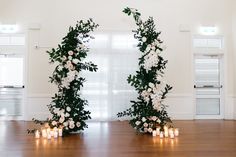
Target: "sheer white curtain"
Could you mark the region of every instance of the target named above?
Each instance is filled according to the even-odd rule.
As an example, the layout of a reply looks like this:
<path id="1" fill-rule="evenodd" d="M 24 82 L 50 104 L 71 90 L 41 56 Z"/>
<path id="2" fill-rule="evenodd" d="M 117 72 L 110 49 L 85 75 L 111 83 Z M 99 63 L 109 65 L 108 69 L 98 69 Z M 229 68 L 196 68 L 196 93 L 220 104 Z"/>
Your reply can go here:
<path id="1" fill-rule="evenodd" d="M 91 61 L 98 65 L 98 72 L 84 72 L 83 74 L 86 78 L 86 82 L 82 91 L 83 97 L 89 101 L 89 106 L 88 108 L 91 112 L 92 120 L 97 121 L 110 120 L 114 120 L 118 119 L 116 115 L 119 112 L 124 110 L 130 106 L 130 100 L 136 100 L 137 94 L 134 90 L 134 88 L 129 85 L 127 81 L 128 74 L 133 74 L 138 68 L 138 62 L 139 52 L 136 47 L 137 42 L 133 39 L 133 35 L 131 33 L 121 32 L 104 32 L 94 34 L 95 40 L 91 40 L 90 47 L 90 51 L 86 61 Z"/>

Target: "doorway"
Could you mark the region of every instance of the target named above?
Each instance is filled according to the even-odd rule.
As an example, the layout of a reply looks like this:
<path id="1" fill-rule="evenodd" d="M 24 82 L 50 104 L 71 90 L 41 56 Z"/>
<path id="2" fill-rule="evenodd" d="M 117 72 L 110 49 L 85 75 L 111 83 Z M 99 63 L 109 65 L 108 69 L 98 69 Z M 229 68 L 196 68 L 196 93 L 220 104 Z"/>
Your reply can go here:
<path id="1" fill-rule="evenodd" d="M 200 56 L 195 56 L 195 85 L 194 85 L 196 96 L 196 119 L 223 119 L 223 101 L 222 96 L 223 90 L 222 63 L 222 56 L 220 55 L 202 55 Z"/>
<path id="2" fill-rule="evenodd" d="M 4 120 L 19 119 L 23 119 L 24 103 L 24 74 L 25 70 L 24 65 L 25 59 L 25 35 L 23 34 L 0 34 L 0 119 Z"/>

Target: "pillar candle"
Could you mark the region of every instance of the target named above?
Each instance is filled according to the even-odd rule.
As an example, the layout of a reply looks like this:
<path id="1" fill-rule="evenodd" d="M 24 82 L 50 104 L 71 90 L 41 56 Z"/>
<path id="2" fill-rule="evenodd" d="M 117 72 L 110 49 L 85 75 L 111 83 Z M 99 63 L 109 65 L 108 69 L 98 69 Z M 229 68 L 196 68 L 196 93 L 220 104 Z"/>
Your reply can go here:
<path id="1" fill-rule="evenodd" d="M 174 134 L 173 128 L 169 129 L 169 135 L 172 134 Z"/>
<path id="2" fill-rule="evenodd" d="M 42 135 L 45 139 L 47 137 L 47 133 L 45 129 L 42 129 Z"/>
<path id="3" fill-rule="evenodd" d="M 171 133 L 170 136 L 171 139 L 175 138 L 174 137 L 174 133 Z"/>
<path id="4" fill-rule="evenodd" d="M 164 134 L 165 137 L 168 137 L 168 131 L 165 131 Z"/>
<path id="5" fill-rule="evenodd" d="M 50 128 L 47 128 L 46 132 L 47 130 L 47 134 L 50 134 Z"/>
<path id="6" fill-rule="evenodd" d="M 47 134 L 47 139 L 51 139 L 51 134 L 49 134 L 51 133 Z"/>
<path id="7" fill-rule="evenodd" d="M 157 136 L 157 132 L 154 130 L 152 133 L 153 136 Z"/>
<path id="8" fill-rule="evenodd" d="M 54 131 L 52 129 L 50 132 L 51 137 L 52 136 L 54 136 Z"/>
<path id="9" fill-rule="evenodd" d="M 40 138 L 40 133 L 37 129 L 35 133 L 35 138 Z"/>
<path id="10" fill-rule="evenodd" d="M 63 129 L 61 128 L 59 128 L 58 131 L 59 136 L 62 136 L 63 134 Z"/>
<path id="11" fill-rule="evenodd" d="M 163 132 L 161 130 L 160 134 L 160 138 L 163 138 Z"/>
<path id="12" fill-rule="evenodd" d="M 179 136 L 179 129 L 177 128 L 175 128 L 174 133 L 175 136 Z"/>
<path id="13" fill-rule="evenodd" d="M 164 131 L 167 131 L 168 133 L 168 127 L 166 126 L 164 126 Z"/>
<path id="14" fill-rule="evenodd" d="M 58 132 L 56 131 L 54 131 L 54 138 L 58 138 Z"/>
<path id="15" fill-rule="evenodd" d="M 157 127 L 156 130 L 157 135 L 159 136 L 160 134 L 160 127 Z"/>

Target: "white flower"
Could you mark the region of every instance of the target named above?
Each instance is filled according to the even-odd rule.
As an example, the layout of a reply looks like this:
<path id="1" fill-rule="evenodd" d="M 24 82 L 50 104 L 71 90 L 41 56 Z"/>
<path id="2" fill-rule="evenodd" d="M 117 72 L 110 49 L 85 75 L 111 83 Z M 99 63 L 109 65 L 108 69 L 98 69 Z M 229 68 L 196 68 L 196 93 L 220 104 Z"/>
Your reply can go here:
<path id="1" fill-rule="evenodd" d="M 60 65 L 57 67 L 58 71 L 62 71 L 63 67 L 63 66 Z"/>
<path id="2" fill-rule="evenodd" d="M 160 75 L 156 75 L 156 80 L 158 81 L 162 81 L 162 76 Z"/>
<path id="3" fill-rule="evenodd" d="M 59 116 L 60 115 L 60 111 L 59 108 L 54 108 L 53 113 L 57 114 Z"/>
<path id="4" fill-rule="evenodd" d="M 142 117 L 142 121 L 145 122 L 146 120 L 146 118 L 144 117 Z"/>
<path id="5" fill-rule="evenodd" d="M 149 129 L 145 127 L 144 130 L 144 132 L 147 132 L 148 130 Z"/>
<path id="6" fill-rule="evenodd" d="M 146 70 L 146 71 L 151 70 L 152 67 L 156 67 L 158 64 L 159 59 L 158 58 L 158 53 L 157 53 L 154 51 L 150 51 L 149 53 L 144 56 L 144 61 L 143 65 Z"/>
<path id="7" fill-rule="evenodd" d="M 152 133 L 153 129 L 152 128 L 148 128 L 148 132 L 151 133 Z"/>
<path id="8" fill-rule="evenodd" d="M 135 124 L 137 126 L 141 124 L 141 122 L 140 121 L 136 121 Z"/>
<path id="9" fill-rule="evenodd" d="M 57 123 L 56 121 L 52 121 L 52 125 L 54 126 L 58 124 Z"/>
<path id="10" fill-rule="evenodd" d="M 149 87 L 154 88 L 155 86 L 151 81 L 149 84 Z"/>
<path id="11" fill-rule="evenodd" d="M 73 124 L 76 123 L 72 120 L 71 119 L 73 118 L 70 118 L 69 124 Z"/>
<path id="12" fill-rule="evenodd" d="M 68 126 L 68 122 L 64 122 L 63 125 L 63 126 L 67 127 Z"/>
<path id="13" fill-rule="evenodd" d="M 67 105 L 66 109 L 69 113 L 71 110 L 72 109 L 68 106 Z"/>
<path id="14" fill-rule="evenodd" d="M 153 90 L 150 88 L 148 88 L 148 92 L 151 92 Z"/>
<path id="15" fill-rule="evenodd" d="M 70 80 L 69 82 L 67 78 L 63 78 L 61 84 L 62 87 L 69 89 L 70 87 Z"/>
<path id="16" fill-rule="evenodd" d="M 161 121 L 160 118 L 159 120 L 158 118 L 157 123 L 159 123 L 160 125 Z"/>
<path id="17" fill-rule="evenodd" d="M 70 60 L 69 59 L 66 63 L 65 67 L 70 70 L 73 70 L 74 68 L 74 67 Z"/>
<path id="18" fill-rule="evenodd" d="M 65 57 L 64 55 L 62 58 L 62 61 L 66 61 L 67 59 L 66 55 Z"/>
<path id="19" fill-rule="evenodd" d="M 64 113 L 65 111 L 66 110 L 62 109 L 61 108 L 60 113 Z"/>
<path id="20" fill-rule="evenodd" d="M 76 125 L 78 128 L 82 125 L 81 124 L 80 122 L 77 122 Z"/>
<path id="21" fill-rule="evenodd" d="M 72 51 L 68 51 L 68 53 L 70 56 L 74 54 L 74 52 Z"/>
<path id="22" fill-rule="evenodd" d="M 65 117 L 69 117 L 70 115 L 71 114 L 67 113 L 66 112 Z"/>
<path id="23" fill-rule="evenodd" d="M 146 102 L 149 102 L 149 96 L 150 96 L 149 92 L 148 92 L 144 90 L 145 91 L 142 91 L 141 95 Z"/>
<path id="24" fill-rule="evenodd" d="M 84 49 L 85 47 L 85 45 L 84 44 L 80 44 L 77 46 L 81 49 Z"/>
<path id="25" fill-rule="evenodd" d="M 161 104 L 159 103 L 157 103 L 153 105 L 153 108 L 158 111 L 160 110 L 161 106 Z"/>
<path id="26" fill-rule="evenodd" d="M 145 128 L 148 127 L 148 123 L 144 123 L 143 125 Z"/>
<path id="27" fill-rule="evenodd" d="M 59 122 L 62 123 L 63 123 L 65 119 L 64 116 L 62 117 L 60 117 Z"/>
<path id="28" fill-rule="evenodd" d="M 75 125 L 74 123 L 70 123 L 69 128 L 72 129 L 76 126 Z"/>
<path id="29" fill-rule="evenodd" d="M 152 119 L 154 121 L 158 120 L 157 119 L 157 117 L 156 116 L 152 116 L 151 120 Z"/>
<path id="30" fill-rule="evenodd" d="M 68 59 L 71 60 L 72 60 L 72 56 L 69 56 Z"/>
<path id="31" fill-rule="evenodd" d="M 142 42 L 146 42 L 147 40 L 147 38 L 146 37 L 142 37 Z"/>
<path id="32" fill-rule="evenodd" d="M 145 51 L 148 52 L 150 51 L 151 47 L 150 43 L 149 46 L 148 44 Z"/>
<path id="33" fill-rule="evenodd" d="M 132 8 L 129 10 L 134 13 L 135 11 L 136 13 L 136 9 Z"/>
<path id="34" fill-rule="evenodd" d="M 79 63 L 79 59 L 74 59 L 71 61 L 75 64 L 78 64 Z"/>

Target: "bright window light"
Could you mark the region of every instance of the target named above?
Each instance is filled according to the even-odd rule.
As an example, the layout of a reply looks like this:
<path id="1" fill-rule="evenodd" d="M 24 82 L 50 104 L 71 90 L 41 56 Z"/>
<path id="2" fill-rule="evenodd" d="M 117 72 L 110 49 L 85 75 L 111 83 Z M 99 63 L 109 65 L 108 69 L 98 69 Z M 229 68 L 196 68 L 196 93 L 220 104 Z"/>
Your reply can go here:
<path id="1" fill-rule="evenodd" d="M 2 24 L 4 25 L 0 25 L 0 32 L 3 33 L 13 33 L 17 32 L 18 28 L 17 25 L 16 25 Z"/>
<path id="2" fill-rule="evenodd" d="M 201 29 L 200 30 L 201 34 L 206 35 L 215 35 L 217 32 L 217 28 L 214 26 L 203 26 L 199 28 Z"/>

